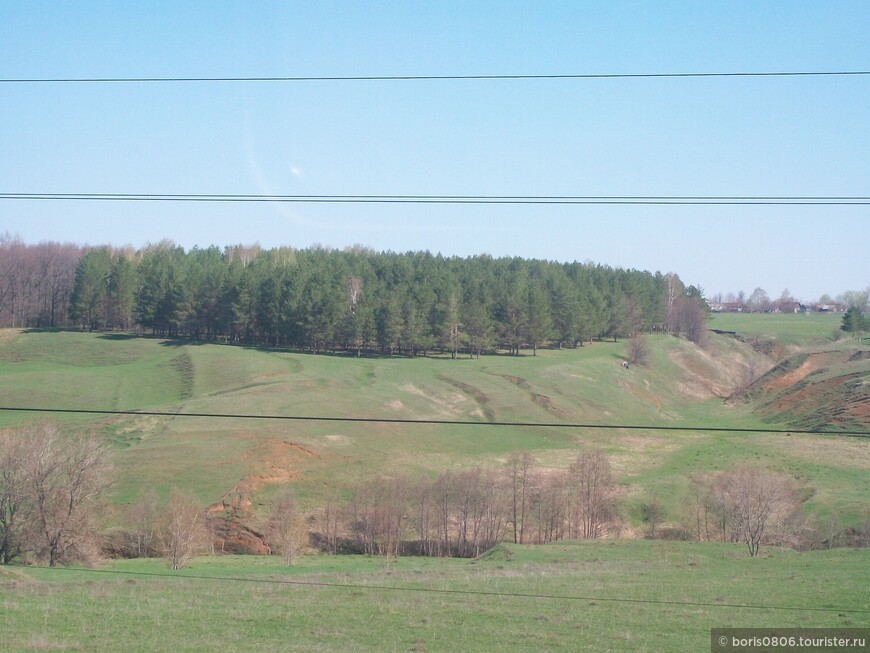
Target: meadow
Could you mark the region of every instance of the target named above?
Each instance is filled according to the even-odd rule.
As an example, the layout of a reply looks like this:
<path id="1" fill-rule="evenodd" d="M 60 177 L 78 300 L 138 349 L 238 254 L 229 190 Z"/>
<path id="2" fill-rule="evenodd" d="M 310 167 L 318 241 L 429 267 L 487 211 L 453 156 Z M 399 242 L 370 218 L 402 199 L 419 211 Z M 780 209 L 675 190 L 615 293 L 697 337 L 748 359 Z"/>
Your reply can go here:
<path id="1" fill-rule="evenodd" d="M 734 331 L 748 338 L 765 338 L 790 346 L 804 346 L 829 342 L 842 323 L 843 314 L 829 313 L 808 313 L 804 314 L 774 313 L 716 313 L 711 316 L 708 327 L 725 331 Z"/>
<path id="2" fill-rule="evenodd" d="M 597 342 L 575 349 L 539 350 L 537 355 L 466 358 L 360 358 L 105 334 L 49 332 L 6 332 L 0 341 L 0 381 L 6 406 L 65 409 L 155 411 L 163 415 L 51 414 L 78 430 L 93 430 L 112 444 L 116 475 L 112 502 L 122 508 L 148 487 L 164 498 L 173 486 L 189 491 L 207 505 L 243 488 L 258 510 L 278 488 L 290 484 L 303 506 L 313 510 L 347 487 L 376 475 L 416 476 L 477 466 L 500 466 L 512 452 L 529 451 L 540 467 L 565 468 L 582 446 L 600 449 L 609 455 L 623 489 L 624 518 L 629 529 L 640 526 L 639 504 L 653 496 L 663 503 L 667 521 L 675 521 L 691 474 L 725 470 L 750 460 L 800 480 L 812 511 L 841 515 L 847 523 L 862 518 L 870 491 L 870 453 L 864 443 L 847 438 L 784 433 L 744 433 L 727 428 L 783 428 L 754 414 L 751 405 L 731 406 L 724 401 L 739 385 L 746 365 L 771 363 L 737 339 L 713 335 L 705 349 L 666 335 L 651 336 L 651 363 L 624 370 L 625 342 Z M 819 316 L 830 328 L 832 316 L 728 315 L 741 333 L 766 332 L 770 316 L 796 326 L 781 329 L 806 341 L 823 329 L 803 326 Z M 38 414 L 2 411 L 0 426 L 11 426 L 34 419 Z M 682 430 L 594 428 L 590 425 L 674 427 Z M 331 421 L 332 419 L 405 420 L 431 423 Z M 547 426 L 502 426 L 504 422 Z M 193 417 L 186 414 L 249 417 Z M 250 416 L 271 416 L 285 419 L 255 419 Z"/>
<path id="3" fill-rule="evenodd" d="M 111 562 L 97 571 L 58 569 L 16 569 L 14 575 L 0 575 L 0 649 L 11 651 L 217 651 L 578 651 L 682 652 L 708 650 L 712 627 L 867 627 L 870 623 L 870 595 L 865 588 L 870 551 L 845 549 L 804 553 L 769 548 L 760 558 L 750 559 L 741 545 L 638 541 L 599 541 L 532 546 L 504 545 L 476 560 L 403 558 L 388 559 L 347 556 L 307 556 L 291 567 L 282 566 L 274 557 L 231 557 L 197 558 L 187 569 L 171 574 L 155 560 Z"/>
<path id="4" fill-rule="evenodd" d="M 666 335 L 652 335 L 650 365 L 622 368 L 626 343 L 598 342 L 575 349 L 471 358 L 360 358 L 93 333 L 0 331 L 0 381 L 4 406 L 111 411 L 154 411 L 161 415 L 51 413 L 72 430 L 94 431 L 111 445 L 116 477 L 110 500 L 119 512 L 147 487 L 164 499 L 172 487 L 184 488 L 208 505 L 233 492 L 249 494 L 255 519 L 280 487 L 291 486 L 304 509 L 315 510 L 337 492 L 373 475 L 429 475 L 481 465 L 498 466 L 513 452 L 529 451 L 540 468 L 564 469 L 579 449 L 589 446 L 607 452 L 618 478 L 624 538 L 642 536 L 641 504 L 653 497 L 663 504 L 663 525 L 678 525 L 691 475 L 730 469 L 747 462 L 787 474 L 800 485 L 806 513 L 842 526 L 866 519 L 870 494 L 870 446 L 865 438 L 795 433 L 755 413 L 753 402 L 732 405 L 725 401 L 742 384 L 745 368 L 773 364 L 738 338 L 713 334 L 705 349 Z M 675 651 L 708 650 L 711 627 L 870 627 L 870 594 L 866 587 L 870 550 L 836 549 L 800 552 L 768 546 L 754 559 L 741 544 L 609 539 L 534 546 L 501 545 L 477 559 L 303 555 L 289 568 L 276 556 L 217 556 L 197 558 L 180 572 L 170 572 L 160 560 L 112 560 L 94 568 L 0 567 L 0 649 L 14 651 L 214 651 L 449 651 Z M 788 346 L 854 350 L 855 342 L 823 340 L 836 326 L 835 316 L 728 316 L 714 316 L 710 326 L 750 338 L 781 334 Z M 34 419 L 39 413 L 0 410 L 0 426 L 9 427 Z M 427 423 L 347 421 L 343 418 L 414 420 Z"/>

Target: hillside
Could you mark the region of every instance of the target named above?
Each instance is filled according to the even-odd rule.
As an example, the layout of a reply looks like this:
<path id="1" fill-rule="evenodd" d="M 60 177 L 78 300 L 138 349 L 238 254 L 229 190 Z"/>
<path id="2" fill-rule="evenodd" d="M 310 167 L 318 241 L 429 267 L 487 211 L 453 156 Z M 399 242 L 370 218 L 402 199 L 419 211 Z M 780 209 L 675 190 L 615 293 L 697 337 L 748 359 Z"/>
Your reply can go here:
<path id="1" fill-rule="evenodd" d="M 849 430 L 865 430 L 870 422 L 870 349 L 836 347 L 803 351 L 787 357 L 759 379 L 729 399 L 731 404 L 744 403 L 751 404 L 755 413 L 767 421 L 789 425 L 796 429 Z"/>
<path id="2" fill-rule="evenodd" d="M 726 469 L 750 460 L 801 479 L 812 506 L 856 518 L 867 508 L 860 498 L 870 495 L 870 454 L 863 442 L 806 436 L 656 430 L 497 426 L 492 422 L 742 428 L 790 420 L 768 393 L 754 393 L 762 385 L 787 384 L 778 367 L 739 396 L 748 368 L 761 369 L 768 359 L 734 337 L 713 336 L 704 349 L 672 336 L 653 336 L 650 367 L 621 367 L 626 343 L 600 342 L 575 349 L 539 350 L 538 355 L 467 358 L 359 358 L 104 334 L 6 330 L 0 339 L 0 380 L 6 406 L 168 412 L 174 416 L 52 415 L 79 429 L 95 429 L 113 443 L 118 477 L 114 498 L 120 506 L 134 500 L 144 488 L 153 488 L 164 498 L 173 485 L 192 491 L 203 503 L 255 522 L 275 490 L 289 483 L 306 509 L 314 510 L 352 484 L 375 475 L 419 476 L 483 465 L 500 466 L 512 452 L 530 452 L 540 467 L 564 470 L 582 445 L 598 448 L 609 454 L 623 488 L 626 530 L 639 523 L 638 504 L 653 495 L 665 504 L 665 522 L 678 520 L 680 499 L 693 473 Z M 843 405 L 852 424 L 867 424 L 863 384 L 851 379 L 857 395 Z M 469 422 L 473 425 L 301 420 L 297 417 Z M 866 360 L 847 360 L 835 368 L 866 375 Z M 34 418 L 32 413 L 0 413 L 5 427 Z M 206 415 L 279 416 L 292 419 L 252 419 L 237 417 L 183 417 L 183 413 Z M 839 391 L 813 394 L 836 403 Z M 815 376 L 819 382 L 833 378 L 829 367 Z"/>

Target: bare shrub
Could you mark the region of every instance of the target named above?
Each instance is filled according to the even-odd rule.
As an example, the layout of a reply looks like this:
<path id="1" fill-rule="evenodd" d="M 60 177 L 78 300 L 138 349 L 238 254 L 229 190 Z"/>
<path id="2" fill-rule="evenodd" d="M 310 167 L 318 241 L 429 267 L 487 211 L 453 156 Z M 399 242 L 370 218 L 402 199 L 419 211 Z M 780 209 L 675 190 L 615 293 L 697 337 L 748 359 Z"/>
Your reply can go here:
<path id="1" fill-rule="evenodd" d="M 642 519 L 647 528 L 647 537 L 655 540 L 657 527 L 662 521 L 664 512 L 662 504 L 657 497 L 654 497 L 641 505 L 640 510 Z"/>
<path id="2" fill-rule="evenodd" d="M 870 515 L 865 517 L 862 523 L 855 528 L 856 539 L 855 537 L 855 546 L 863 548 L 870 548 Z"/>
<path id="3" fill-rule="evenodd" d="M 629 364 L 638 365 L 645 367 L 649 367 L 651 353 L 648 341 L 645 336 L 635 335 L 628 340 L 626 348 L 626 359 Z"/>
<path id="4" fill-rule="evenodd" d="M 742 369 L 741 372 L 738 391 L 742 391 L 748 389 L 761 376 L 762 372 L 761 367 L 757 361 L 751 358 Z"/>

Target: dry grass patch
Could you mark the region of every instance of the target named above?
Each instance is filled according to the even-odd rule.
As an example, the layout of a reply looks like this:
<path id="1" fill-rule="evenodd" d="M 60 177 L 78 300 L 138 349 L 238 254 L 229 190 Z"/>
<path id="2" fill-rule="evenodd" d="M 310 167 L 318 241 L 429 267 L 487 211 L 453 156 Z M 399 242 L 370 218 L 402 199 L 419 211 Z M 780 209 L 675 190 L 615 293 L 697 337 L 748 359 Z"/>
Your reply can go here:
<path id="1" fill-rule="evenodd" d="M 870 470 L 870 443 L 864 440 L 844 437 L 836 437 L 824 438 L 806 435 L 778 436 L 769 435 L 766 440 L 767 444 L 791 456 L 816 464 L 865 470 Z"/>
<path id="2" fill-rule="evenodd" d="M 5 344 L 9 342 L 22 333 L 23 330 L 18 328 L 2 328 L 0 331 L 0 345 Z"/>

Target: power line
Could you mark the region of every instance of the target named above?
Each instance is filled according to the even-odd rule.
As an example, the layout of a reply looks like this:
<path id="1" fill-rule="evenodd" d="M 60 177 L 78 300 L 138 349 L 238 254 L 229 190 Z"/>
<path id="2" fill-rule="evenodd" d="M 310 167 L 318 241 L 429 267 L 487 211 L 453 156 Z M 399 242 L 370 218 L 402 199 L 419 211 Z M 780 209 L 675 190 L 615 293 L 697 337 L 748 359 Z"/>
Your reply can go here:
<path id="1" fill-rule="evenodd" d="M 160 411 L 81 409 L 0 406 L 0 412 L 15 412 L 46 413 L 122 416 L 188 417 L 201 418 L 290 421 L 308 421 L 418 425 L 497 427 L 550 428 L 659 431 L 730 433 L 760 433 L 843 436 L 865 438 L 870 438 L 870 431 L 862 430 L 848 430 L 838 431 L 810 429 L 753 428 L 703 427 L 689 426 L 645 425 L 545 422 L 519 422 L 497 421 L 475 422 L 455 420 L 316 416 L 221 413 L 180 413 Z"/>
<path id="2" fill-rule="evenodd" d="M 253 194 L 160 194 L 138 193 L 22 193 L 0 192 L 0 200 L 49 201 L 177 202 L 242 203 L 283 203 L 412 204 L 559 205 L 687 205 L 818 206 L 861 206 L 870 205 L 870 196 L 611 196 L 505 196 L 471 195 L 279 195 Z"/>
<path id="3" fill-rule="evenodd" d="M 519 592 L 501 592 L 497 591 L 393 586 L 366 584 L 336 583 L 321 581 L 297 581 L 288 579 L 169 574 L 158 572 L 146 572 L 75 568 L 76 567 L 55 567 L 35 566 L 30 568 L 58 571 L 69 571 L 160 578 L 169 578 L 177 580 L 205 580 L 315 587 L 344 589 L 409 592 L 511 598 L 551 599 L 556 600 L 657 605 L 683 607 L 712 607 L 763 610 L 815 612 L 832 612 L 856 614 L 870 614 L 870 610 L 850 608 L 811 606 L 806 607 L 774 605 L 681 601 L 677 600 L 567 595 Z"/>
<path id="4" fill-rule="evenodd" d="M 351 76 L 240 76 L 218 77 L 81 77 L 59 78 L 0 78 L 2 84 L 100 84 L 155 83 L 279 83 L 302 82 L 393 82 L 416 81 L 563 80 L 628 79 L 740 78 L 869 76 L 870 70 L 835 70 L 831 71 L 761 71 L 645 73 L 536 74 L 428 75 L 373 75 Z"/>

